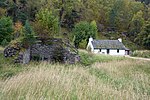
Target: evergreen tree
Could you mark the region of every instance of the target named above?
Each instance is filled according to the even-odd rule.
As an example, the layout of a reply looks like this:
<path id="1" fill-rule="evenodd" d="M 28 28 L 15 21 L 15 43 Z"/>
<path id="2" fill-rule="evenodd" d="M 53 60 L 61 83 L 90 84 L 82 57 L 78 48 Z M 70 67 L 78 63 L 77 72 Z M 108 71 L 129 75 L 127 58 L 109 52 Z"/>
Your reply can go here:
<path id="1" fill-rule="evenodd" d="M 35 40 L 36 40 L 34 32 L 31 26 L 32 25 L 30 25 L 28 20 L 26 20 L 25 25 L 23 29 L 23 33 L 22 36 L 23 34 L 22 38 L 21 43 L 22 41 L 23 47 L 27 48 L 33 44 L 34 42 L 35 44 Z"/>
<path id="2" fill-rule="evenodd" d="M 85 21 L 81 22 L 80 22 L 75 25 L 74 32 L 74 39 L 75 37 L 74 43 L 77 48 L 79 47 L 80 42 L 83 42 L 81 41 L 86 40 L 87 41 L 86 44 L 88 41 L 89 37 L 91 37 L 95 38 L 97 33 L 97 29 L 96 22 L 94 21 L 90 23 L 89 23 Z"/>
<path id="3" fill-rule="evenodd" d="M 12 37 L 12 34 L 11 34 L 13 31 L 13 25 L 12 20 L 8 17 L 3 17 L 1 18 L 0 19 L 0 42 L 2 42 L 4 40 L 10 42 Z"/>

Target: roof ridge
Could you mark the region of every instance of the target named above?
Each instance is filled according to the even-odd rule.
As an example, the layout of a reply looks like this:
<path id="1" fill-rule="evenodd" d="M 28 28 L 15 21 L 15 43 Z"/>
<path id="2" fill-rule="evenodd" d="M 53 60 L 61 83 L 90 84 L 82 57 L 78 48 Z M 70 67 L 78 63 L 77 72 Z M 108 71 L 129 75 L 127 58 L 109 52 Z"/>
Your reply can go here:
<path id="1" fill-rule="evenodd" d="M 118 40 L 92 40 L 95 41 L 120 41 Z"/>

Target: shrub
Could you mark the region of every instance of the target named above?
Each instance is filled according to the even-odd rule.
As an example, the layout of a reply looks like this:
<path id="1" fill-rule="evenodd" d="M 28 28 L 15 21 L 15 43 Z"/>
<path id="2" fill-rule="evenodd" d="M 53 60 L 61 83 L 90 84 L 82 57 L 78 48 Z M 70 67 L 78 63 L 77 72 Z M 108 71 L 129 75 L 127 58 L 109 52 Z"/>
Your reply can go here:
<path id="1" fill-rule="evenodd" d="M 82 65 L 87 66 L 91 65 L 95 62 L 93 58 L 93 55 L 91 54 L 80 52 L 80 56 L 81 62 L 80 60 L 81 64 L 84 64 Z"/>
<path id="2" fill-rule="evenodd" d="M 125 60 L 125 58 L 121 56 L 114 56 L 106 55 L 98 54 L 86 53 L 82 51 L 82 53 L 80 50 L 79 54 L 81 59 L 80 62 L 80 63 L 85 66 L 89 66 L 97 62 L 105 62 L 114 61 L 118 61 Z"/>
<path id="3" fill-rule="evenodd" d="M 84 49 L 85 49 L 87 45 L 87 41 L 86 40 L 82 40 L 80 44 L 79 42 L 79 48 Z"/>
<path id="4" fill-rule="evenodd" d="M 85 40 L 87 41 L 89 37 L 91 37 L 95 38 L 98 30 L 97 31 L 97 26 L 95 21 L 92 21 L 91 23 L 84 21 L 82 22 L 80 22 L 76 24 L 74 30 L 73 29 L 75 40 L 74 38 L 74 43 L 77 48 L 78 48 L 80 43 Z"/>
<path id="5" fill-rule="evenodd" d="M 139 57 L 150 58 L 150 51 L 148 50 L 146 50 L 140 51 L 137 50 L 133 52 L 132 56 L 137 57 Z"/>
<path id="6" fill-rule="evenodd" d="M 13 25 L 12 20 L 8 17 L 4 17 L 0 18 L 0 42 L 2 42 L 2 41 L 6 39 L 9 43 L 11 40 L 11 34 L 13 31 Z M 6 41 L 4 41 L 4 42 L 5 42 Z"/>
<path id="7" fill-rule="evenodd" d="M 37 14 L 36 16 L 37 22 L 39 25 L 36 26 L 35 24 L 35 30 L 37 30 L 36 33 L 40 38 L 45 39 L 56 36 L 57 34 L 58 36 L 59 30 L 59 20 L 58 16 L 55 16 L 55 15 L 51 10 L 47 9 L 41 9 Z M 46 35 L 46 37 L 43 36 Z M 39 30 L 40 29 L 42 30 Z"/>
<path id="8" fill-rule="evenodd" d="M 2 46 L 4 47 L 8 45 L 9 43 L 5 38 L 1 43 Z"/>

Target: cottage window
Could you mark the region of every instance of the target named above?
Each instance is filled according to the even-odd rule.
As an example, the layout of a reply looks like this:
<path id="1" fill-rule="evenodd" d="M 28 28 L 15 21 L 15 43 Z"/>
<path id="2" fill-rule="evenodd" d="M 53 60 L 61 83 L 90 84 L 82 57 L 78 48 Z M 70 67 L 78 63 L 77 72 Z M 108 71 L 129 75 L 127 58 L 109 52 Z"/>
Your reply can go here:
<path id="1" fill-rule="evenodd" d="M 108 50 L 107 48 L 107 54 L 111 53 L 110 52 L 109 48 Z"/>
<path id="2" fill-rule="evenodd" d="M 119 53 L 119 49 L 117 49 L 117 53 Z"/>

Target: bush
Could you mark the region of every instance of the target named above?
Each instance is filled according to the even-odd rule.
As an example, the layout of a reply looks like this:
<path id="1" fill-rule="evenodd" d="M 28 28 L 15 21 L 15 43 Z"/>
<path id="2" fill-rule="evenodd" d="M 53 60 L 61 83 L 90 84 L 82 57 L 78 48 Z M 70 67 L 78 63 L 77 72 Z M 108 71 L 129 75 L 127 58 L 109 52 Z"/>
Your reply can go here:
<path id="1" fill-rule="evenodd" d="M 60 34 L 58 34 L 59 32 L 59 20 L 58 16 L 55 16 L 55 15 L 51 10 L 47 9 L 41 9 L 37 14 L 36 16 L 37 22 L 39 25 L 36 26 L 35 24 L 35 29 L 36 33 L 40 38 L 48 40 L 46 39 L 49 38 L 53 37 Z M 40 29 L 42 30 L 39 30 Z"/>
<path id="2" fill-rule="evenodd" d="M 81 50 L 79 53 L 81 61 L 80 59 L 80 63 L 85 66 L 89 66 L 97 62 L 105 62 L 114 61 L 118 61 L 125 60 L 125 58 L 121 56 L 112 56 L 108 55 L 96 54 L 81 52 Z"/>
<path id="3" fill-rule="evenodd" d="M 82 21 L 78 23 L 75 25 L 74 31 L 73 29 L 75 40 L 74 38 L 74 43 L 77 48 L 78 48 L 80 43 L 85 40 L 88 40 L 89 37 L 91 37 L 95 38 L 98 30 L 97 31 L 97 26 L 95 21 L 92 21 L 91 23 L 84 21 Z"/>
<path id="4" fill-rule="evenodd" d="M 82 49 L 86 49 L 87 43 L 87 41 L 86 40 L 82 40 L 80 44 L 79 42 L 79 48 Z"/>
<path id="5" fill-rule="evenodd" d="M 4 47 L 8 45 L 9 43 L 5 38 L 1 43 L 2 46 Z"/>
<path id="6" fill-rule="evenodd" d="M 13 24 L 12 20 L 8 17 L 4 17 L 0 18 L 0 45 L 2 41 L 6 39 L 9 43 L 10 42 L 12 37 L 11 38 L 11 34 L 13 31 Z M 5 40 L 4 42 L 6 42 Z"/>
<path id="7" fill-rule="evenodd" d="M 137 57 L 150 58 L 150 51 L 148 50 L 146 50 L 140 51 L 137 50 L 133 52 L 132 56 Z"/>
<path id="8" fill-rule="evenodd" d="M 83 53 L 80 53 L 80 57 L 81 61 L 80 60 L 81 64 L 84 64 L 82 65 L 87 66 L 91 65 L 95 62 L 93 58 L 93 55 L 91 54 L 85 53 L 81 52 Z"/>

